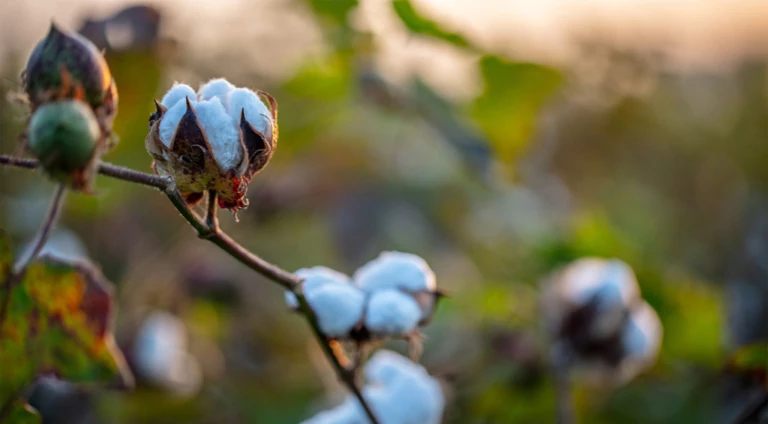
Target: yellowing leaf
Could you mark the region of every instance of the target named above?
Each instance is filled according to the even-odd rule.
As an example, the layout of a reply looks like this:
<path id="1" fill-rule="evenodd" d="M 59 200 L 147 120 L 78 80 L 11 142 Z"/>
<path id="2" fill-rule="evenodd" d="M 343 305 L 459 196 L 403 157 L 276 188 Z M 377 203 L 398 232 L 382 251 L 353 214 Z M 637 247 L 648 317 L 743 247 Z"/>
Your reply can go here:
<path id="1" fill-rule="evenodd" d="M 111 322 L 112 310 L 111 292 L 107 282 L 98 270 L 84 263 L 70 264 L 46 256 L 31 264 L 20 281 L 12 278 L 10 248 L 6 238 L 0 232 L 0 269 L 2 277 L 0 293 L 0 393 L 0 407 L 11 404 L 36 376 L 43 374 L 52 375 L 74 382 L 96 383 L 102 382 L 120 386 L 130 386 L 133 380 L 109 330 Z"/>

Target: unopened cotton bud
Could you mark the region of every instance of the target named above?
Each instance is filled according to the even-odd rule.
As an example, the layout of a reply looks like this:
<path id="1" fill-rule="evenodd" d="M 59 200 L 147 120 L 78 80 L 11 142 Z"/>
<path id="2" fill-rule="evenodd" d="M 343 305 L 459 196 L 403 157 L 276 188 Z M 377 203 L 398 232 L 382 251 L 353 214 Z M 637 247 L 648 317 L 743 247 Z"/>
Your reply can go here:
<path id="1" fill-rule="evenodd" d="M 92 111 L 85 103 L 75 100 L 62 100 L 42 105 L 35 111 L 30 121 L 28 131 L 28 147 L 40 163 L 45 171 L 56 179 L 72 183 L 76 187 L 86 186 L 90 180 L 90 175 L 96 170 L 93 166 L 93 160 L 100 134 L 98 123 Z"/>
<path id="2" fill-rule="evenodd" d="M 365 297 L 362 291 L 350 284 L 331 284 L 324 284 L 317 288 L 308 292 L 305 296 L 317 319 L 318 325 L 324 334 L 331 337 L 344 337 L 361 321 L 364 309 Z"/>
<path id="3" fill-rule="evenodd" d="M 93 43 L 78 34 L 64 31 L 52 23 L 47 36 L 39 42 L 29 57 L 23 77 L 25 90 L 34 108 L 54 97 L 61 98 L 75 98 L 76 86 L 83 90 L 82 97 L 93 109 L 99 108 L 106 100 L 113 80 L 110 71 L 102 54 Z M 62 76 L 62 71 L 71 78 L 71 82 Z"/>
<path id="4" fill-rule="evenodd" d="M 409 333 L 416 329 L 418 323 L 421 319 L 422 313 L 416 300 L 410 295 L 396 289 L 383 289 L 372 293 L 366 309 L 365 322 L 365 327 L 372 333 L 382 335 L 401 335 Z"/>
<path id="5" fill-rule="evenodd" d="M 389 288 L 395 288 L 411 292 L 418 292 L 422 291 L 433 292 L 435 288 L 435 275 L 424 259 L 414 254 L 398 252 L 383 252 L 379 257 L 367 263 L 354 274 L 353 278 L 361 288 L 368 292 Z"/>

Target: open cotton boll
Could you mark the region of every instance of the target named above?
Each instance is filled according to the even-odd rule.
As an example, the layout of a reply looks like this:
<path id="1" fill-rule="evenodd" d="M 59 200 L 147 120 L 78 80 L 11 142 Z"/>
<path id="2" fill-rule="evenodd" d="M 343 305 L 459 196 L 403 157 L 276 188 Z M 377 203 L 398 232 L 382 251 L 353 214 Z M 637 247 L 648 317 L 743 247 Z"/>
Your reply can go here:
<path id="1" fill-rule="evenodd" d="M 399 288 L 403 290 L 415 292 L 420 291 L 435 291 L 435 275 L 424 259 L 414 254 L 399 252 L 383 252 L 379 257 L 367 263 L 354 274 L 353 278 L 361 288 L 368 292 L 388 288 Z"/>
<path id="2" fill-rule="evenodd" d="M 303 279 L 302 285 L 302 289 L 305 295 L 310 292 L 325 284 L 344 284 L 351 285 L 351 280 L 347 275 L 324 266 L 316 266 L 309 268 L 303 268 L 296 271 L 294 274 Z M 294 293 L 287 291 L 285 294 L 285 299 L 287 304 L 290 308 L 295 309 L 299 306 L 298 301 Z"/>
<path id="3" fill-rule="evenodd" d="M 217 78 L 209 81 L 200 87 L 197 95 L 199 100 L 209 100 L 213 98 L 218 98 L 224 107 L 228 110 L 229 100 L 228 98 L 231 91 L 236 87 L 223 78 Z"/>
<path id="4" fill-rule="evenodd" d="M 241 143 L 239 130 L 233 123 L 230 118 L 220 100 L 214 97 L 210 100 L 204 101 L 200 101 L 194 106 L 198 120 L 206 133 L 209 142 L 213 151 L 213 155 L 221 171 L 224 172 L 235 169 L 241 164 L 244 154 L 244 148 Z"/>
<path id="5" fill-rule="evenodd" d="M 166 312 L 154 312 L 146 318 L 137 335 L 134 345 L 134 360 L 137 370 L 144 378 L 157 384 L 164 385 L 175 378 L 173 374 L 175 365 L 182 360 L 187 346 L 187 333 L 184 324 L 176 317 Z"/>
<path id="6" fill-rule="evenodd" d="M 315 289 L 305 292 L 306 299 L 316 316 L 320 328 L 324 334 L 333 337 L 339 337 L 347 335 L 360 321 L 363 314 L 365 299 L 363 292 L 351 284 L 342 284 L 326 283 Z"/>
<path id="7" fill-rule="evenodd" d="M 197 101 L 197 96 L 194 90 L 189 85 L 176 83 L 167 91 L 160 103 L 167 108 L 171 108 L 181 101 L 181 104 L 186 103 L 182 101 L 185 97 L 192 101 Z"/>
<path id="8" fill-rule="evenodd" d="M 365 327 L 371 332 L 377 334 L 382 334 L 399 335 L 408 333 L 414 330 L 421 318 L 422 314 L 420 307 L 413 297 L 396 289 L 385 289 L 374 292 L 370 297 L 366 311 L 365 322 Z"/>
<path id="9" fill-rule="evenodd" d="M 416 364 L 404 356 L 389 350 L 380 350 L 371 357 L 365 366 L 364 371 L 364 376 L 368 382 L 386 385 L 393 381 L 404 374 L 417 371 L 425 372 L 420 365 Z"/>
<path id="10" fill-rule="evenodd" d="M 246 120 L 258 131 L 264 135 L 267 139 L 271 139 L 272 135 L 272 128 L 273 124 L 270 111 L 255 92 L 246 88 L 237 88 L 229 93 L 229 106 L 228 111 L 234 122 L 239 123 L 241 118 L 242 111 L 244 111 Z"/>
<path id="11" fill-rule="evenodd" d="M 178 125 L 181 119 L 187 111 L 187 105 L 185 101 L 181 101 L 176 103 L 167 110 L 160 121 L 159 128 L 159 135 L 160 139 L 165 146 L 170 147 L 171 143 L 173 139 Z M 194 108 L 195 101 L 190 101 Z"/>

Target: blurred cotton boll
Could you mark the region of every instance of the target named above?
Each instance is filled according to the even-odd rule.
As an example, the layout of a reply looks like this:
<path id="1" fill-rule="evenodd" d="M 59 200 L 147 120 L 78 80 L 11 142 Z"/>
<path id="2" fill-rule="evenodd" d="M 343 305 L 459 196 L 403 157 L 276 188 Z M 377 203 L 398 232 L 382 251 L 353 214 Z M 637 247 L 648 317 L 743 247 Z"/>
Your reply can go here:
<path id="1" fill-rule="evenodd" d="M 39 256 L 49 256 L 65 262 L 88 262 L 89 258 L 87 250 L 80 238 L 73 232 L 64 228 L 58 228 L 53 232 L 40 252 Z M 24 254 L 22 256 L 26 257 L 30 255 L 34 245 L 34 239 L 26 244 L 23 250 Z"/>
<path id="2" fill-rule="evenodd" d="M 399 252 L 382 252 L 379 257 L 366 264 L 355 272 L 353 278 L 362 289 L 369 292 L 380 289 L 393 288 L 414 292 L 427 291 L 435 291 L 435 274 L 424 259 L 414 254 Z"/>
<path id="3" fill-rule="evenodd" d="M 391 351 L 380 351 L 373 356 L 364 369 L 364 374 L 368 383 L 363 389 L 363 395 L 381 424 L 435 424 L 441 422 L 445 403 L 444 395 L 438 381 L 428 374 L 423 367 Z M 370 423 L 356 399 L 349 397 L 340 405 L 333 409 L 323 412 L 304 422 L 304 424 L 335 424 Z"/>
<path id="4" fill-rule="evenodd" d="M 323 266 L 317 266 L 309 268 L 303 268 L 296 271 L 295 274 L 303 279 L 302 284 L 302 289 L 305 296 L 310 292 L 326 284 L 351 284 L 351 280 L 347 275 Z M 293 309 L 297 309 L 299 305 L 295 295 L 290 292 L 286 292 L 285 297 L 287 305 Z"/>
<path id="5" fill-rule="evenodd" d="M 568 265 L 553 277 L 544 297 L 544 310 L 547 317 L 547 323 L 552 331 L 576 331 L 570 327 L 576 325 L 582 327 L 577 330 L 583 333 L 589 333 L 590 337 L 599 338 L 608 337 L 620 327 L 628 309 L 640 296 L 639 288 L 634 274 L 629 266 L 623 262 L 615 259 L 583 258 Z"/>
<path id="6" fill-rule="evenodd" d="M 202 382 L 202 374 L 198 361 L 187 350 L 188 337 L 186 328 L 183 322 L 176 317 L 166 312 L 157 311 L 150 314 L 144 321 L 137 335 L 133 349 L 134 365 L 140 376 L 152 384 L 170 391 L 180 396 L 186 397 L 195 395 L 200 389 Z"/>
<path id="7" fill-rule="evenodd" d="M 401 291 L 393 289 L 387 289 L 374 292 L 371 296 L 366 309 L 365 322 L 365 327 L 372 333 L 380 335 L 402 335 L 415 331 L 422 314 L 419 305 L 413 297 Z"/>
<path id="8" fill-rule="evenodd" d="M 611 384 L 624 384 L 655 363 L 661 343 L 662 325 L 655 311 L 640 296 L 640 290 L 632 269 L 622 261 L 593 258 L 585 258 L 576 261 L 554 274 L 544 287 L 542 303 L 544 318 L 559 357 L 567 361 L 569 367 L 583 378 L 596 383 Z"/>

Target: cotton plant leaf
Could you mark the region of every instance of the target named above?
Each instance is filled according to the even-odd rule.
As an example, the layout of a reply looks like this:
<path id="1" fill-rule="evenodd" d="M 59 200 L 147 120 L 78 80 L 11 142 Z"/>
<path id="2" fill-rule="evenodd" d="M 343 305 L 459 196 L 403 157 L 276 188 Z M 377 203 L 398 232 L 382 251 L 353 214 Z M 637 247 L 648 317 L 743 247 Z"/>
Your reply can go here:
<path id="1" fill-rule="evenodd" d="M 132 385 L 133 379 L 110 331 L 113 305 L 109 283 L 98 270 L 86 263 L 67 263 L 51 257 L 42 257 L 31 263 L 20 282 L 11 277 L 12 258 L 10 244 L 4 233 L 0 232 L 0 269 L 2 280 L 0 291 L 0 381 L 0 407 L 10 405 L 38 375 L 52 375 L 76 383 L 106 383 L 112 386 L 125 387 Z"/>
<path id="2" fill-rule="evenodd" d="M 470 43 L 462 35 L 443 29 L 439 24 L 432 20 L 421 15 L 414 7 L 410 0 L 394 0 L 392 4 L 394 11 L 408 30 L 413 33 L 431 37 L 447 42 L 458 47 L 466 48 L 471 47 Z"/>

